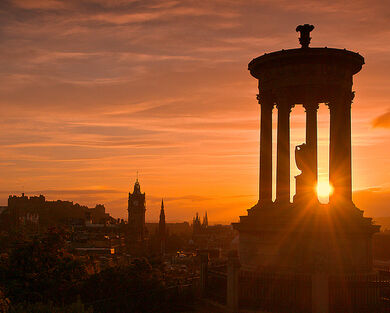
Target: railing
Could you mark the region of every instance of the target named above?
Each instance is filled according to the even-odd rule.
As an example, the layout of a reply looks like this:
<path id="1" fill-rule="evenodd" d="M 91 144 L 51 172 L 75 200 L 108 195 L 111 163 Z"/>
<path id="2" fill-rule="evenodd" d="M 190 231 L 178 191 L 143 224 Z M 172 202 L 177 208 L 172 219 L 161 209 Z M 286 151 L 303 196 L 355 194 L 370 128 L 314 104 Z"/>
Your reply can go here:
<path id="1" fill-rule="evenodd" d="M 240 269 L 239 264 L 231 260 L 225 265 L 205 267 L 205 273 L 204 296 L 213 301 L 226 306 L 231 311 L 235 312 L 240 309 L 259 310 L 278 313 L 309 313 L 316 312 L 339 313 L 390 313 L 390 272 L 383 271 L 373 275 L 359 275 L 355 274 L 331 275 L 324 273 L 303 274 L 267 272 L 263 271 L 249 271 Z"/>
<path id="2" fill-rule="evenodd" d="M 239 299 L 240 307 L 254 309 L 259 309 L 271 312 L 302 313 L 311 312 L 312 308 L 311 297 L 312 292 L 311 279 L 311 275 L 299 274 L 286 274 L 266 273 L 245 271 L 241 271 L 239 282 Z"/>
<path id="3" fill-rule="evenodd" d="M 390 305 L 389 301 L 390 289 L 390 280 L 379 275 L 331 275 L 329 278 L 329 309 L 330 313 L 384 313 L 390 312 Z"/>
<path id="4" fill-rule="evenodd" d="M 387 309 L 387 312 L 390 312 L 390 271 L 379 271 L 379 275 L 381 282 L 381 284 L 380 295 L 382 303 L 382 306 Z"/>
<path id="5" fill-rule="evenodd" d="M 199 277 L 193 277 L 188 279 L 184 282 L 176 285 L 168 286 L 164 288 L 158 288 L 139 291 L 137 292 L 125 290 L 116 295 L 91 301 L 78 300 L 72 304 L 58 307 L 52 303 L 27 303 L 29 302 L 14 304 L 8 302 L 9 310 L 2 304 L 0 298 L 0 312 L 77 312 L 90 312 L 89 308 L 93 308 L 93 312 L 100 313 L 125 312 L 191 312 L 193 311 L 199 287 Z"/>

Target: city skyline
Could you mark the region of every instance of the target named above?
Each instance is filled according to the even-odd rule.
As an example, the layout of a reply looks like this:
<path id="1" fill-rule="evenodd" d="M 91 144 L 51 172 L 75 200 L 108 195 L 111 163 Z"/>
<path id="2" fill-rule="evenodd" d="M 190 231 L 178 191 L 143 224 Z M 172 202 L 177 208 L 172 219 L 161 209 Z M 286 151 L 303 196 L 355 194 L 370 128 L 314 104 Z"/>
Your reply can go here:
<path id="1" fill-rule="evenodd" d="M 245 68 L 252 57 L 276 50 L 298 47 L 298 35 L 293 32 L 294 27 L 302 22 L 315 23 L 312 47 L 340 47 L 359 52 L 366 59 L 366 67 L 355 77 L 354 88 L 357 92 L 352 108 L 353 176 L 354 201 L 369 216 L 388 216 L 384 206 L 390 199 L 390 164 L 388 152 L 390 121 L 387 87 L 390 83 L 388 54 L 390 47 L 387 28 L 389 8 L 379 1 L 335 2 L 331 5 L 317 4 L 307 1 L 294 4 L 283 1 L 248 3 L 212 1 L 200 4 L 189 1 L 150 2 L 146 4 L 102 1 L 85 2 L 73 1 L 7 1 L 1 5 L 4 44 L 0 50 L 4 62 L 0 89 L 1 113 L 4 120 L 1 126 L 0 177 L 0 205 L 5 205 L 9 194 L 25 193 L 30 195 L 42 193 L 50 200 L 71 200 L 87 206 L 102 202 L 114 217 L 126 217 L 127 195 L 132 188 L 138 169 L 142 191 L 146 192 L 147 220 L 158 220 L 161 197 L 168 202 L 167 221 L 190 220 L 197 211 L 208 211 L 213 221 L 232 222 L 258 200 L 259 130 L 259 106 L 256 100 L 256 83 Z M 321 104 L 319 111 L 319 180 L 323 183 L 327 179 L 329 111 Z M 304 141 L 304 110 L 296 105 L 292 112 L 291 150 Z M 291 181 L 294 193 L 295 177 L 299 172 L 291 152 Z M 274 144 L 276 137 L 276 112 L 273 113 Z"/>

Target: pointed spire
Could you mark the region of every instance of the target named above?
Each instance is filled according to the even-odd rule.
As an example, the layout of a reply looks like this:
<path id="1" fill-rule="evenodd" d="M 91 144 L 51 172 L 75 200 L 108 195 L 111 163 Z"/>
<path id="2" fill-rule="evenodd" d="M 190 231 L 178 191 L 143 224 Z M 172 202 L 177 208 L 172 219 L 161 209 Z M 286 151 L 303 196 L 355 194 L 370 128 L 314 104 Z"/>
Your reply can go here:
<path id="1" fill-rule="evenodd" d="M 164 206 L 163 199 L 162 199 L 161 203 L 161 207 L 159 225 L 159 233 L 161 248 L 161 254 L 164 255 L 165 253 L 165 242 L 167 234 L 165 218 Z"/>
<path id="2" fill-rule="evenodd" d="M 206 210 L 205 215 L 203 219 L 203 224 L 201 225 L 205 228 L 209 227 L 208 226 L 208 219 L 207 212 Z"/>
<path id="3" fill-rule="evenodd" d="M 165 223 L 165 216 L 163 200 L 162 199 L 161 207 L 159 223 L 159 230 L 160 236 L 161 238 L 165 238 L 166 228 Z"/>
<path id="4" fill-rule="evenodd" d="M 164 221 L 165 224 L 165 216 L 164 207 L 163 198 L 161 204 L 160 219 L 160 224 L 162 220 L 163 221 Z"/>

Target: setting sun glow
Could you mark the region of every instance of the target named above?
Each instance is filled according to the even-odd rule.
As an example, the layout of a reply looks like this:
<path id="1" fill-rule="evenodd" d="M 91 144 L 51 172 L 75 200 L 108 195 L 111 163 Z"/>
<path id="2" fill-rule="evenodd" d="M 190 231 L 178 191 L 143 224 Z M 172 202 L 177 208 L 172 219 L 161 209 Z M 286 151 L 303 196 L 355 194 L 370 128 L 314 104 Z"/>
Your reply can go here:
<path id="1" fill-rule="evenodd" d="M 317 188 L 316 188 L 318 196 L 321 198 L 325 198 L 332 194 L 333 190 L 333 187 L 327 182 L 320 182 L 317 184 Z"/>
<path id="2" fill-rule="evenodd" d="M 299 35 L 294 29 L 304 17 L 316 27 L 312 34 L 311 47 L 344 47 L 365 57 L 367 63 L 353 80 L 356 95 L 352 104 L 352 168 L 354 203 L 368 216 L 389 217 L 390 174 L 390 70 L 389 1 L 332 1 L 331 10 L 326 0 L 274 1 L 165 1 L 161 0 L 135 1 L 0 0 L 1 47 L 0 54 L 0 209 L 8 205 L 8 195 L 45 196 L 48 201 L 66 200 L 92 207 L 101 202 L 114 218 L 127 219 L 128 193 L 133 191 L 137 170 L 142 193 L 146 193 L 146 222 L 158 222 L 162 197 L 164 201 L 167 222 L 191 221 L 197 212 L 202 215 L 207 211 L 210 224 L 229 224 L 235 221 L 259 200 L 260 106 L 255 96 L 258 92 L 257 80 L 248 71 L 248 63 L 262 54 L 285 49 L 300 49 Z M 329 106 L 320 102 L 317 117 L 318 183 L 311 183 L 308 191 L 323 203 L 328 203 L 330 122 Z M 296 177 L 301 171 L 295 163 L 295 147 L 306 141 L 306 113 L 301 100 L 290 112 L 290 178 L 291 202 L 296 191 Z M 277 138 L 278 109 L 274 106 L 272 112 L 272 199 L 276 198 Z M 360 21 L 369 20 L 369 27 Z"/>

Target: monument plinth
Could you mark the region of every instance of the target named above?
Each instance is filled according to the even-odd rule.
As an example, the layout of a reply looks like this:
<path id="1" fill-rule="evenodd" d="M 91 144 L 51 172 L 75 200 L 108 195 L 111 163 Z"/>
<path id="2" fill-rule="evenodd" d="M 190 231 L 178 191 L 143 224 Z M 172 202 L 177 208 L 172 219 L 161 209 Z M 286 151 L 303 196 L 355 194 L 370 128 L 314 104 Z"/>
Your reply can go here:
<path id="1" fill-rule="evenodd" d="M 277 271 L 298 272 L 311 272 L 321 270 L 331 272 L 369 273 L 372 269 L 371 240 L 373 233 L 379 231 L 379 226 L 373 224 L 370 218 L 363 217 L 363 211 L 356 208 L 352 201 L 351 132 L 351 106 L 354 95 L 352 88 L 354 75 L 360 71 L 364 63 L 364 59 L 361 55 L 344 49 L 324 48 L 310 48 L 310 33 L 315 26 L 305 24 L 297 27 L 297 31 L 301 32 L 300 42 L 303 47 L 296 49 L 284 50 L 262 55 L 249 63 L 249 71 L 258 81 L 259 94 L 257 96 L 261 109 L 259 202 L 248 211 L 248 216 L 240 216 L 240 222 L 233 224 L 240 234 L 239 252 L 240 260 L 244 267 L 259 269 L 264 268 L 271 268 Z M 317 183 L 317 111 L 320 104 L 328 105 L 330 114 L 329 171 L 329 180 L 334 190 L 327 205 L 320 204 L 315 190 Z M 303 172 L 296 177 L 296 193 L 292 204 L 290 200 L 290 113 L 295 105 L 303 105 L 306 112 L 306 142 L 295 149 L 297 166 Z M 276 200 L 272 200 L 272 112 L 274 108 L 278 110 L 277 137 Z"/>

